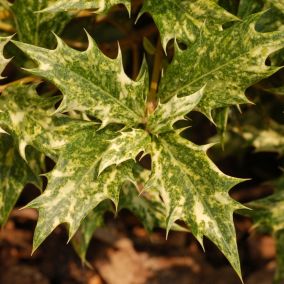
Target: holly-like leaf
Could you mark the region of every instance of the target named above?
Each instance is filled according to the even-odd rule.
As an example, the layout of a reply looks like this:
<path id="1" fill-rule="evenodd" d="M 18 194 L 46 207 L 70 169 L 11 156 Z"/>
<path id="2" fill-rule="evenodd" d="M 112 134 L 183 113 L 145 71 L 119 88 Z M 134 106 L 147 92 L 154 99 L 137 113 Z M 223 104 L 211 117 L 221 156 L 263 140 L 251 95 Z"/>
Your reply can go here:
<path id="1" fill-rule="evenodd" d="M 275 184 L 276 190 L 274 194 L 263 199 L 257 200 L 252 202 L 248 204 L 248 207 L 252 208 L 252 211 L 248 212 L 251 217 L 252 215 L 255 225 L 258 230 L 263 231 L 267 233 L 271 233 L 274 237 L 276 241 L 277 247 L 277 263 L 278 261 L 277 271 L 275 277 L 275 284 L 283 283 L 284 279 L 284 269 L 283 265 L 284 261 L 283 257 L 284 253 L 283 241 L 284 239 L 284 218 L 283 220 L 284 212 L 284 179 L 282 176 Z"/>
<path id="2" fill-rule="evenodd" d="M 159 94 L 162 104 L 174 96 L 182 96 L 196 92 L 207 83 L 204 94 L 198 107 L 205 115 L 211 119 L 211 111 L 216 108 L 224 107 L 237 104 L 248 103 L 248 99 L 243 95 L 246 88 L 276 72 L 279 68 L 269 66 L 265 65 L 265 61 L 270 54 L 284 47 L 284 32 L 259 33 L 255 29 L 255 25 L 261 14 L 249 16 L 244 22 L 237 23 L 228 29 L 212 34 L 208 34 L 204 33 L 198 41 L 185 51 L 177 50 L 172 63 L 168 68 L 166 74 L 162 79 Z"/>
<path id="3" fill-rule="evenodd" d="M 3 94 L 0 98 L 0 126 L 14 137 L 18 142 L 20 154 L 25 160 L 26 156 L 25 151 L 27 145 L 30 145 L 51 158 L 55 160 L 58 155 L 59 150 L 71 139 L 72 135 L 85 128 L 96 124 L 92 122 L 83 122 L 79 120 L 72 119 L 63 115 L 51 115 L 55 112 L 54 105 L 60 98 L 58 97 L 42 97 L 37 94 L 36 89 L 36 85 L 25 85 L 15 84 L 4 90 Z"/>
<path id="4" fill-rule="evenodd" d="M 107 57 L 101 52 L 92 38 L 88 34 L 89 44 L 88 49 L 84 52 L 80 52 L 70 48 L 63 41 L 58 38 L 58 45 L 56 50 L 49 50 L 18 42 L 14 43 L 40 65 L 37 69 L 29 70 L 32 73 L 44 77 L 54 83 L 62 92 L 64 96 L 58 111 L 63 112 L 74 110 L 79 110 L 91 115 L 95 116 L 102 121 L 102 128 L 110 123 L 121 123 L 130 126 L 142 123 L 144 115 L 144 109 L 148 78 L 145 73 L 139 77 L 137 83 L 128 78 L 124 71 L 122 62 L 121 53 L 119 52 L 117 59 L 113 60 Z"/>
<path id="5" fill-rule="evenodd" d="M 121 135 L 117 137 L 110 141 L 110 144 L 106 151 L 102 155 L 99 169 L 99 173 L 103 172 L 107 168 L 112 165 L 118 165 L 126 161 L 131 159 L 135 160 L 136 156 L 141 152 L 147 152 L 147 146 L 151 143 L 151 139 L 147 132 L 141 129 L 133 129 L 128 132 L 121 132 Z"/>
<path id="6" fill-rule="evenodd" d="M 1 75 L 7 65 L 10 61 L 10 60 L 5 58 L 3 54 L 3 52 L 5 45 L 9 42 L 11 38 L 9 37 L 0 37 L 0 79 L 4 79 L 3 78 Z"/>
<path id="7" fill-rule="evenodd" d="M 241 274 L 233 222 L 233 212 L 242 206 L 229 197 L 228 192 L 230 188 L 240 182 L 240 180 L 225 175 L 210 161 L 206 154 L 206 147 L 197 146 L 176 134 L 166 133 L 153 142 L 152 157 L 152 172 L 151 177 L 146 186 L 150 192 L 153 189 L 158 190 L 163 201 L 166 207 L 167 221 L 167 230 L 169 230 L 176 220 L 183 220 L 202 245 L 204 236 L 206 236 L 215 243 L 227 258 L 240 277 Z"/>
<path id="8" fill-rule="evenodd" d="M 55 1 L 55 3 L 50 5 L 41 12 L 55 12 L 66 11 L 75 10 L 92 9 L 96 9 L 95 12 L 98 13 L 103 12 L 107 12 L 112 6 L 120 4 L 124 4 L 128 10 L 129 11 L 130 11 L 130 7 L 131 1 L 129 0 L 58 0 L 60 1 Z"/>
<path id="9" fill-rule="evenodd" d="M 172 131 L 174 123 L 180 120 L 184 119 L 185 115 L 187 114 L 197 106 L 203 96 L 204 88 L 194 94 L 187 96 L 181 97 L 181 98 L 177 95 L 171 98 L 168 102 L 163 104 L 159 104 L 155 111 L 148 119 L 147 127 L 150 132 L 154 134 L 160 134 L 165 132 Z"/>
<path id="10" fill-rule="evenodd" d="M 43 156 L 31 148 L 28 149 L 27 154 L 27 159 L 28 163 L 22 159 L 18 151 L 17 146 L 13 138 L 5 134 L 0 134 L 0 226 L 3 226 L 6 222 L 9 215 L 20 195 L 24 187 L 27 183 L 31 183 L 35 185 L 40 189 L 42 185 L 41 180 L 38 175 L 41 173 L 41 168 Z"/>
<path id="11" fill-rule="evenodd" d="M 199 37 L 201 29 L 216 30 L 221 30 L 224 23 L 237 20 L 239 19 L 216 4 L 216 1 L 210 0 L 165 0 L 161 1 L 151 0 L 145 0 L 141 13 L 142 14 L 148 12 L 153 18 L 160 32 L 162 40 L 162 44 L 165 50 L 168 42 L 172 39 L 176 39 L 190 45 L 193 42 Z"/>
<path id="12" fill-rule="evenodd" d="M 160 198 L 159 191 L 151 188 L 151 191 L 146 191 L 144 187 L 150 177 L 151 171 L 143 169 L 141 166 L 137 165 L 133 169 L 134 175 L 137 185 L 137 186 L 129 182 L 124 185 L 120 197 L 119 206 L 119 210 L 127 209 L 137 216 L 144 226 L 148 232 L 152 232 L 154 228 L 167 228 L 166 211 L 165 205 Z M 186 228 L 182 227 L 175 223 L 174 223 L 171 230 L 182 231 L 187 231 Z"/>
<path id="13" fill-rule="evenodd" d="M 34 239 L 34 250 L 38 247 L 47 236 L 61 223 L 67 223 L 69 227 L 69 236 L 72 237 L 78 229 L 82 220 L 102 201 L 108 199 L 112 200 L 117 207 L 120 189 L 124 182 L 129 180 L 133 180 L 131 166 L 132 163 L 124 163 L 117 167 L 114 166 L 107 169 L 98 177 L 98 168 L 100 159 L 102 154 L 109 146 L 109 141 L 119 135 L 111 129 L 100 130 L 96 132 L 93 126 L 88 127 L 90 128 L 77 133 L 76 138 L 61 151 L 58 161 L 53 171 L 47 174 L 48 180 L 48 187 L 42 195 L 31 202 L 28 206 L 39 209 L 39 218 L 35 232 Z"/>
<path id="14" fill-rule="evenodd" d="M 28 43 L 41 46 L 51 47 L 55 45 L 54 37 L 52 33 L 60 34 L 63 30 L 66 25 L 71 18 L 67 13 L 44 14 L 36 13 L 40 10 L 44 9 L 50 4 L 54 2 L 54 0 L 24 0 L 16 0 L 14 4 L 10 8 L 14 16 L 14 19 L 19 40 Z"/>

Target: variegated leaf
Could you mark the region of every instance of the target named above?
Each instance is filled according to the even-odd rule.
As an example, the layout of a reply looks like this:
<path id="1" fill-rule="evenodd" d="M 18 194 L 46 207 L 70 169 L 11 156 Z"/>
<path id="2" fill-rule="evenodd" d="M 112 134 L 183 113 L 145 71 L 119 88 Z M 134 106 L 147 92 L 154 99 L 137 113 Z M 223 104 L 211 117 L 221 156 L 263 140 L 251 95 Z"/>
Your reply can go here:
<path id="1" fill-rule="evenodd" d="M 130 126 L 139 124 L 143 122 L 145 99 L 148 88 L 148 78 L 144 72 L 136 83 L 127 77 L 123 68 L 121 53 L 119 52 L 117 59 L 113 60 L 107 57 L 101 52 L 92 38 L 88 34 L 89 42 L 89 48 L 84 52 L 80 52 L 70 48 L 58 37 L 58 47 L 54 50 L 49 50 L 18 42 L 14 43 L 39 64 L 38 69 L 28 70 L 33 74 L 41 76 L 53 82 L 62 92 L 64 97 L 58 111 L 63 112 L 74 110 L 79 110 L 91 115 L 95 116 L 102 121 L 102 128 L 110 123 L 121 123 Z"/>
<path id="2" fill-rule="evenodd" d="M 151 0 L 145 0 L 141 13 L 148 12 L 153 18 L 160 32 L 162 40 L 162 44 L 165 50 L 168 42 L 172 39 L 177 39 L 187 44 L 194 42 L 199 36 L 200 30 L 208 27 L 208 30 L 221 30 L 224 23 L 237 20 L 239 19 L 216 4 L 216 1 L 210 0 L 165 0 L 161 1 Z"/>
<path id="3" fill-rule="evenodd" d="M 78 133 L 77 137 L 62 150 L 55 168 L 51 172 L 47 174 L 48 182 L 48 187 L 42 195 L 31 202 L 28 206 L 39 209 L 39 218 L 35 232 L 34 239 L 34 250 L 38 247 L 49 234 L 61 223 L 67 223 L 69 227 L 69 236 L 72 237 L 78 229 L 83 219 L 102 201 L 108 199 L 112 200 L 117 207 L 120 189 L 124 182 L 129 180 L 133 180 L 131 167 L 132 163 L 124 163 L 117 167 L 114 166 L 107 169 L 98 177 L 98 168 L 102 153 L 106 150 L 109 145 L 108 141 L 119 135 L 111 129 L 96 131 L 91 127 L 90 128 Z"/>
<path id="4" fill-rule="evenodd" d="M 71 18 L 67 13 L 43 14 L 36 13 L 36 12 L 45 8 L 50 4 L 54 2 L 54 0 L 16 0 L 14 4 L 10 8 L 14 16 L 14 20 L 16 25 L 17 34 L 19 38 L 19 40 L 28 43 L 41 46 L 50 47 L 54 46 L 56 42 L 52 33 L 60 34 L 63 30 L 66 25 Z"/>
<path id="5" fill-rule="evenodd" d="M 198 104 L 203 96 L 204 88 L 194 94 L 188 96 L 180 97 L 177 95 L 173 97 L 167 102 L 163 104 L 159 104 L 154 113 L 149 116 L 147 124 L 147 128 L 151 133 L 156 134 L 160 134 L 165 132 L 172 131 L 174 123 L 180 120 L 184 119 L 185 115 L 194 109 Z"/>
<path id="6" fill-rule="evenodd" d="M 183 220 L 201 244 L 203 244 L 203 236 L 206 236 L 217 245 L 229 261 L 241 278 L 241 273 L 233 221 L 233 212 L 242 206 L 235 201 L 229 196 L 228 192 L 232 187 L 240 182 L 240 180 L 225 175 L 210 161 L 206 154 L 207 147 L 197 146 L 176 134 L 166 133 L 153 141 L 152 158 L 152 172 L 151 177 L 146 186 L 149 191 L 154 190 L 158 190 L 165 205 L 167 217 L 167 230 L 169 230 L 176 220 Z"/>
<path id="7" fill-rule="evenodd" d="M 119 205 L 119 209 L 127 209 L 137 216 L 144 226 L 148 232 L 152 232 L 156 228 L 162 228 L 166 229 L 167 225 L 166 214 L 166 209 L 164 203 L 160 200 L 159 190 L 151 189 L 151 191 L 146 191 L 144 187 L 150 177 L 151 171 L 143 169 L 140 165 L 136 165 L 133 169 L 136 182 L 139 190 L 137 188 L 134 184 L 129 182 L 124 185 L 120 197 Z M 186 228 L 182 227 L 178 224 L 174 223 L 171 229 L 178 231 L 187 231 Z"/>
<path id="8" fill-rule="evenodd" d="M 54 3 L 50 5 L 46 8 L 41 12 L 57 12 L 75 10 L 92 9 L 96 9 L 95 13 L 106 12 L 112 7 L 112 6 L 120 4 L 124 4 L 130 12 L 130 7 L 131 1 L 129 0 L 58 0 Z"/>
<path id="9" fill-rule="evenodd" d="M 180 51 L 177 46 L 176 54 L 172 63 L 168 68 L 166 73 L 162 80 L 158 95 L 162 103 L 175 96 L 183 96 L 195 92 L 207 83 L 206 88 L 198 108 L 211 119 L 211 111 L 216 108 L 245 103 L 249 102 L 244 93 L 246 88 L 276 72 L 279 68 L 269 66 L 265 65 L 265 61 L 270 54 L 284 47 L 284 32 L 260 33 L 255 30 L 255 24 L 261 15 L 260 13 L 249 17 L 240 23 L 237 23 L 230 28 L 210 35 L 204 33 L 197 42 L 185 51 Z"/>
<path id="10" fill-rule="evenodd" d="M 120 136 L 117 137 L 110 141 L 110 144 L 106 151 L 102 155 L 102 156 L 99 168 L 99 173 L 101 173 L 107 168 L 112 165 L 118 165 L 126 161 L 131 159 L 135 160 L 136 156 L 141 152 L 147 152 L 147 146 L 151 143 L 151 139 L 149 134 L 145 131 L 141 129 L 132 129 L 131 131 L 125 132 L 126 131 L 120 132 Z"/>
<path id="11" fill-rule="evenodd" d="M 7 65 L 10 61 L 10 60 L 5 58 L 3 52 L 5 45 L 9 42 L 11 38 L 9 37 L 0 37 L 0 79 L 4 79 L 3 78 L 1 75 Z"/>
<path id="12" fill-rule="evenodd" d="M 35 185 L 40 189 L 42 185 L 41 180 L 38 175 L 40 174 L 44 157 L 33 149 L 29 148 L 27 152 L 27 159 L 28 163 L 22 159 L 18 151 L 17 146 L 15 142 L 12 137 L 4 134 L 0 134 L 0 226 L 3 226 L 6 222 L 10 213 L 19 197 L 24 187 L 27 183 L 31 183 Z"/>
<path id="13" fill-rule="evenodd" d="M 85 122 L 73 119 L 63 115 L 52 115 L 54 112 L 54 104 L 61 98 L 55 97 L 40 97 L 36 92 L 36 85 L 23 85 L 15 84 L 6 89 L 5 90 L 0 98 L 0 126 L 9 133 L 13 135 L 18 142 L 21 156 L 25 159 L 26 156 L 25 151 L 27 145 L 30 145 L 47 155 L 53 159 L 57 157 L 60 149 L 71 140 L 71 138 L 81 130 L 91 127 L 95 130 L 98 128 L 97 124 L 90 122 Z"/>

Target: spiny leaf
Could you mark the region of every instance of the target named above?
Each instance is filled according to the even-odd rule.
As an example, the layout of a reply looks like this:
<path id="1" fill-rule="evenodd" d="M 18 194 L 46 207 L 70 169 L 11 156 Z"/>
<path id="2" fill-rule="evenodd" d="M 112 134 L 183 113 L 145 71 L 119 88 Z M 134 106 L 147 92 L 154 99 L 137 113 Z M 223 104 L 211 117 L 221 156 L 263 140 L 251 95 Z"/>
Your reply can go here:
<path id="1" fill-rule="evenodd" d="M 22 159 L 18 152 L 16 144 L 12 137 L 4 134 L 0 134 L 0 226 L 3 226 L 6 222 L 9 215 L 20 195 L 24 187 L 27 183 L 31 183 L 35 185 L 40 189 L 42 185 L 40 178 L 38 177 L 39 173 L 40 175 L 43 156 L 31 148 L 28 149 L 27 154 L 27 159 L 28 163 Z"/>
<path id="2" fill-rule="evenodd" d="M 139 192 L 134 184 L 129 182 L 124 185 L 120 197 L 119 206 L 119 210 L 123 209 L 127 209 L 137 216 L 144 226 L 148 232 L 152 232 L 154 228 L 162 228 L 166 229 L 167 225 L 166 214 L 166 209 L 164 203 L 160 200 L 159 190 L 144 191 L 144 187 L 150 176 L 151 171 L 143 169 L 141 166 L 137 165 L 133 168 L 135 179 L 137 183 L 139 190 Z M 171 230 L 182 231 L 188 231 L 184 228 L 175 223 L 174 223 Z"/>
<path id="3" fill-rule="evenodd" d="M 71 138 L 75 134 L 79 131 L 94 124 L 94 129 L 96 129 L 95 123 L 89 122 L 84 122 L 67 117 L 63 115 L 52 115 L 54 112 L 54 104 L 61 98 L 55 97 L 40 97 L 36 91 L 36 85 L 25 85 L 15 84 L 6 89 L 5 90 L 0 98 L 0 126 L 13 135 L 18 142 L 21 156 L 25 159 L 25 149 L 27 145 L 30 145 L 47 155 L 53 159 L 56 159 L 59 151 Z"/>
<path id="4" fill-rule="evenodd" d="M 176 39 L 188 44 L 190 44 L 196 40 L 199 36 L 201 29 L 208 27 L 208 30 L 221 30 L 224 23 L 232 21 L 239 20 L 235 16 L 229 13 L 215 3 L 217 1 L 207 0 L 165 0 L 161 1 L 151 0 L 146 0 L 144 3 L 141 14 L 147 11 L 152 16 L 160 32 L 162 40 L 162 44 L 165 50 L 168 42 L 172 39 Z"/>
<path id="5" fill-rule="evenodd" d="M 131 1 L 129 0 L 58 0 L 60 1 L 55 1 L 55 3 L 44 9 L 42 12 L 56 12 L 74 10 L 92 9 L 96 9 L 95 13 L 106 12 L 107 12 L 112 6 L 120 4 L 124 4 L 130 12 L 130 7 Z"/>
<path id="6" fill-rule="evenodd" d="M 10 61 L 10 60 L 5 58 L 3 54 L 3 52 L 5 45 L 9 42 L 11 38 L 9 37 L 0 37 L 0 79 L 4 79 L 3 78 L 1 75 L 7 65 Z"/>
<path id="7" fill-rule="evenodd" d="M 128 78 L 124 71 L 122 63 L 121 53 L 119 52 L 117 59 L 113 60 L 107 57 L 101 52 L 92 38 L 88 34 L 89 44 L 88 49 L 84 52 L 80 52 L 72 49 L 65 45 L 63 41 L 58 38 L 58 45 L 56 50 L 49 50 L 18 42 L 13 42 L 39 64 L 38 69 L 28 70 L 32 73 L 43 77 L 53 82 L 62 92 L 64 97 L 58 111 L 63 112 L 74 110 L 82 111 L 95 116 L 102 121 L 102 128 L 110 123 L 121 123 L 129 126 L 141 123 L 144 115 L 144 109 L 148 78 L 145 74 L 140 76 L 140 80 L 135 82 Z"/>
<path id="8" fill-rule="evenodd" d="M 265 66 L 265 61 L 270 54 L 284 47 L 284 32 L 260 33 L 255 31 L 255 22 L 259 19 L 260 13 L 249 17 L 241 23 L 238 23 L 225 30 L 211 35 L 205 34 L 192 46 L 188 50 L 184 51 L 177 50 L 172 64 L 169 66 L 165 75 L 162 79 L 159 94 L 161 101 L 164 102 L 177 95 L 181 96 L 192 93 L 198 90 L 207 83 L 204 94 L 198 107 L 204 114 L 211 118 L 211 111 L 216 108 L 245 103 L 249 102 L 244 93 L 245 89 L 264 78 L 269 76 L 276 72 L 280 68 Z"/>
<path id="9" fill-rule="evenodd" d="M 150 191 L 154 189 L 159 191 L 166 208 L 167 218 L 167 231 L 171 228 L 172 224 L 177 220 L 183 220 L 201 244 L 203 244 L 203 236 L 206 236 L 217 245 L 229 261 L 241 278 L 241 273 L 233 221 L 233 212 L 242 207 L 229 196 L 228 192 L 230 188 L 240 182 L 240 180 L 225 175 L 210 161 L 206 154 L 206 147 L 197 146 L 175 134 L 166 133 L 153 142 L 152 157 L 152 172 L 151 177 L 146 187 Z"/>
<path id="10" fill-rule="evenodd" d="M 57 163 L 53 171 L 47 174 L 48 180 L 48 187 L 42 195 L 31 202 L 28 206 L 39 209 L 39 218 L 35 232 L 34 241 L 34 250 L 38 247 L 49 234 L 61 223 L 67 223 L 69 226 L 69 235 L 71 239 L 79 227 L 82 220 L 101 202 L 106 199 L 112 200 L 117 207 L 120 189 L 124 182 L 128 180 L 133 180 L 131 168 L 132 163 L 124 163 L 117 167 L 108 167 L 98 178 L 98 168 L 102 153 L 106 150 L 109 145 L 109 141 L 119 134 L 110 129 L 101 130 L 96 132 L 91 125 L 89 129 L 79 132 L 73 142 L 69 143 L 61 153 Z"/>
<path id="11" fill-rule="evenodd" d="M 188 96 L 180 97 L 177 95 L 171 98 L 168 102 L 163 104 L 159 104 L 154 113 L 148 118 L 147 127 L 151 133 L 156 134 L 160 134 L 165 132 L 172 131 L 174 123 L 180 120 L 184 119 L 185 115 L 187 114 L 197 106 L 203 96 L 204 88 L 194 94 Z"/>
<path id="12" fill-rule="evenodd" d="M 100 164 L 99 173 L 103 172 L 105 169 L 112 165 L 118 165 L 126 161 L 131 159 L 135 160 L 136 156 L 141 152 L 146 152 L 148 144 L 150 144 L 151 140 L 150 136 L 146 131 L 139 129 L 133 129 L 128 132 L 121 132 L 119 136 L 110 141 L 110 144 L 106 151 L 102 154 L 102 158 Z"/>
<path id="13" fill-rule="evenodd" d="M 54 0 L 16 0 L 14 4 L 10 8 L 14 16 L 14 20 L 16 25 L 17 33 L 19 40 L 24 42 L 42 46 L 50 47 L 54 46 L 55 41 L 52 32 L 60 34 L 70 19 L 70 17 L 67 13 L 45 14 L 40 14 L 36 12 L 46 7 L 50 4 L 54 2 Z"/>

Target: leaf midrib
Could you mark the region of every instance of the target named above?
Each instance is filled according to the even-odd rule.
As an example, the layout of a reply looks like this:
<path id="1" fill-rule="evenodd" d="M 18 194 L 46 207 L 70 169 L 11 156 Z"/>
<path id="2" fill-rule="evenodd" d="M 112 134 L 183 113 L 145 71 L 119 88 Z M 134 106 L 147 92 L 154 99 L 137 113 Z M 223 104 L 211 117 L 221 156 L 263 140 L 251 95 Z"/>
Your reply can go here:
<path id="1" fill-rule="evenodd" d="M 209 214 L 212 220 L 214 220 L 214 222 L 219 231 L 221 236 L 222 236 L 223 244 L 225 244 L 225 246 L 227 250 L 227 252 L 230 252 L 230 246 L 229 248 L 226 241 L 223 237 L 222 231 L 220 231 L 217 221 L 215 219 L 214 215 L 212 215 L 212 211 L 207 205 L 204 201 L 201 195 L 198 194 L 198 192 L 194 186 L 192 188 L 196 195 L 199 196 L 199 199 L 202 203 L 204 207 L 207 211 L 205 212 L 209 212 Z M 164 139 L 161 138 L 160 140 L 162 145 L 167 151 L 172 158 L 176 161 L 179 166 L 180 164 L 181 169 L 186 173 L 188 172 L 188 167 L 185 166 L 180 160 L 176 159 L 174 155 L 171 150 L 171 145 L 167 143 Z M 185 175 L 187 176 L 189 180 L 191 180 L 189 175 Z M 191 181 L 191 182 L 193 185 L 195 184 Z"/>
<path id="2" fill-rule="evenodd" d="M 97 89 L 99 89 L 102 93 L 102 94 L 107 96 L 108 97 L 113 101 L 119 105 L 120 107 L 125 109 L 126 111 L 131 113 L 135 115 L 132 117 L 138 120 L 135 122 L 139 123 L 139 121 L 141 118 L 135 111 L 131 109 L 127 106 L 121 103 L 118 99 L 111 95 L 108 91 L 104 90 L 101 86 L 96 85 L 91 81 L 90 81 L 82 75 L 77 73 L 71 69 L 68 69 L 70 72 L 71 73 L 75 75 L 75 77 L 78 77 L 82 79 L 82 81 L 88 82 L 89 83 Z M 60 69 L 62 69 L 66 70 L 68 68 L 66 68 L 59 66 Z M 97 96 L 99 100 L 100 97 L 101 96 Z M 126 118 L 125 115 L 122 117 Z M 50 61 L 48 61 L 52 63 L 54 62 Z M 52 79 L 51 79 L 52 81 L 54 80 Z M 95 97 L 93 96 L 92 96 L 93 98 Z M 101 100 L 100 100 L 100 101 L 104 102 Z"/>
<path id="3" fill-rule="evenodd" d="M 258 45 L 252 49 L 249 50 L 244 53 L 242 53 L 238 56 L 219 66 L 213 69 L 207 73 L 200 76 L 194 79 L 194 80 L 187 84 L 185 84 L 181 87 L 177 89 L 169 95 L 162 100 L 165 101 L 169 99 L 175 95 L 180 93 L 182 90 L 186 89 L 190 86 L 213 73 L 231 64 L 235 61 L 237 61 L 242 57 L 243 57 L 259 48 L 260 45 L 263 47 L 265 46 L 263 44 L 259 44 L 259 45 Z M 268 65 L 267 67 L 269 67 Z M 274 44 L 275 46 L 275 43 Z"/>

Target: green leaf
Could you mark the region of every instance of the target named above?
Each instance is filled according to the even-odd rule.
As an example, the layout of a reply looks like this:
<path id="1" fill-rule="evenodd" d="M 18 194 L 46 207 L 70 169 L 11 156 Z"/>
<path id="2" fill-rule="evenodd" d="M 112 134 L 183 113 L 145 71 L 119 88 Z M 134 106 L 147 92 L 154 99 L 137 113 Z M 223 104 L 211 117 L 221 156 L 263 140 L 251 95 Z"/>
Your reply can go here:
<path id="1" fill-rule="evenodd" d="M 25 150 L 27 145 L 30 145 L 47 155 L 51 158 L 55 160 L 61 148 L 79 131 L 91 125 L 96 129 L 96 124 L 92 122 L 83 122 L 79 120 L 72 119 L 63 115 L 51 115 L 55 112 L 54 105 L 60 98 L 54 97 L 39 96 L 36 91 L 36 85 L 25 85 L 15 84 L 4 90 L 3 94 L 0 98 L 0 126 L 14 137 L 18 142 L 21 156 L 25 159 Z"/>
<path id="2" fill-rule="evenodd" d="M 249 0 L 240 0 L 238 12 L 238 16 L 242 18 L 245 18 L 250 15 L 261 11 L 263 6 L 263 2 L 262 4 L 261 1 Z"/>
<path id="3" fill-rule="evenodd" d="M 208 0 L 181 0 L 165 0 L 161 1 L 151 0 L 145 0 L 141 13 L 142 14 L 148 12 L 153 18 L 161 34 L 162 44 L 165 50 L 168 42 L 172 39 L 176 39 L 185 43 L 190 44 L 196 40 L 199 36 L 201 29 L 216 30 L 222 30 L 222 25 L 227 22 L 239 20 L 239 19 L 216 4 L 216 1 Z"/>
<path id="4" fill-rule="evenodd" d="M 41 12 L 57 12 L 73 10 L 94 9 L 96 9 L 95 13 L 106 12 L 112 7 L 112 6 L 120 4 L 124 4 L 130 12 L 130 7 L 131 1 L 129 0 L 58 0 L 60 1 L 55 1 L 55 3 L 50 5 Z"/>
<path id="5" fill-rule="evenodd" d="M 96 117 L 102 121 L 102 128 L 111 123 L 121 123 L 130 126 L 139 124 L 143 122 L 145 101 L 148 88 L 148 77 L 145 72 L 139 78 L 137 82 L 133 81 L 125 75 L 122 62 L 121 53 L 119 52 L 117 59 L 113 60 L 107 57 L 101 52 L 92 38 L 88 34 L 89 46 L 85 52 L 81 52 L 71 49 L 58 38 L 58 45 L 56 50 L 49 50 L 18 42 L 13 42 L 39 64 L 38 69 L 28 70 L 33 74 L 44 77 L 54 83 L 62 92 L 64 97 L 58 111 L 65 112 L 73 110 L 77 110 L 85 112 Z"/>
<path id="6" fill-rule="evenodd" d="M 127 209 L 137 216 L 144 226 L 148 232 L 152 232 L 154 228 L 162 228 L 166 229 L 167 225 L 166 214 L 166 209 L 164 204 L 160 198 L 159 191 L 157 190 L 146 191 L 144 187 L 150 177 L 151 171 L 143 169 L 141 166 L 137 165 L 133 168 L 134 176 L 138 186 L 136 186 L 132 183 L 129 182 L 124 185 L 120 197 L 119 206 L 119 210 Z M 171 230 L 182 231 L 188 231 L 184 228 L 175 223 L 174 223 Z M 139 191 L 136 189 L 139 188 Z"/>
<path id="7" fill-rule="evenodd" d="M 265 61 L 270 54 L 284 47 L 284 32 L 260 33 L 255 31 L 255 24 L 261 15 L 260 13 L 249 17 L 241 23 L 238 23 L 227 29 L 213 34 L 208 34 L 204 33 L 198 41 L 185 51 L 181 51 L 176 46 L 176 53 L 172 63 L 168 68 L 166 73 L 162 80 L 158 95 L 162 103 L 168 100 L 174 96 L 182 96 L 196 92 L 207 83 L 204 94 L 198 107 L 204 114 L 212 120 L 211 113 L 213 109 L 237 104 L 248 103 L 248 99 L 243 95 L 246 88 L 276 72 L 280 68 L 265 66 Z"/>
<path id="8" fill-rule="evenodd" d="M 221 146 L 224 148 L 225 138 L 227 129 L 229 112 L 229 108 L 227 107 L 223 108 L 219 108 L 213 111 L 213 120 L 215 121 L 218 133 L 220 137 Z"/>
<path id="9" fill-rule="evenodd" d="M 0 226 L 3 226 L 6 222 L 10 213 L 19 197 L 24 187 L 27 183 L 31 183 L 35 185 L 39 188 L 41 188 L 42 184 L 41 180 L 38 175 L 40 174 L 43 161 L 43 156 L 41 155 L 33 149 L 29 148 L 27 152 L 27 159 L 28 163 L 22 159 L 17 149 L 17 145 L 12 137 L 4 134 L 0 134 Z"/>
<path id="10" fill-rule="evenodd" d="M 4 79 L 3 78 L 1 75 L 4 70 L 9 62 L 10 62 L 10 60 L 5 58 L 3 54 L 3 52 L 5 45 L 9 42 L 11 38 L 9 37 L 0 37 L 0 79 Z"/>
<path id="11" fill-rule="evenodd" d="M 207 237 L 214 242 L 227 258 L 240 277 L 241 273 L 233 221 L 233 212 L 242 207 L 227 194 L 231 187 L 239 183 L 240 180 L 225 175 L 210 161 L 206 154 L 207 146 L 197 146 L 176 134 L 167 133 L 153 141 L 152 158 L 152 172 L 151 177 L 146 186 L 149 192 L 153 190 L 158 190 L 166 208 L 167 218 L 167 231 L 171 228 L 172 224 L 177 220 L 183 220 L 200 243 L 203 244 L 203 236 Z"/>
<path id="12" fill-rule="evenodd" d="M 151 133 L 156 134 L 160 134 L 165 132 L 172 131 L 174 123 L 180 120 L 184 119 L 185 115 L 187 114 L 197 106 L 203 96 L 204 88 L 194 94 L 188 96 L 180 97 L 176 95 L 167 102 L 163 104 L 159 104 L 155 111 L 148 119 L 147 128 Z"/>
<path id="13" fill-rule="evenodd" d="M 151 143 L 151 139 L 149 135 L 146 131 L 139 129 L 133 129 L 128 132 L 121 132 L 119 136 L 110 141 L 110 145 L 102 155 L 99 169 L 99 173 L 101 173 L 107 168 L 112 165 L 118 165 L 128 160 L 132 159 L 135 161 L 136 156 L 141 152 L 147 152 L 147 146 Z"/>
<path id="14" fill-rule="evenodd" d="M 69 227 L 69 236 L 72 237 L 78 229 L 83 219 L 102 201 L 108 199 L 112 200 L 117 207 L 120 189 L 124 182 L 129 180 L 133 180 L 131 167 L 132 163 L 124 163 L 117 167 L 108 167 L 98 178 L 98 168 L 102 153 L 110 146 L 108 141 L 119 135 L 111 129 L 106 129 L 99 131 L 94 131 L 94 127 L 90 126 L 89 128 L 77 133 L 76 138 L 61 151 L 58 161 L 53 171 L 47 174 L 48 182 L 48 187 L 42 195 L 31 202 L 28 206 L 39 209 L 39 218 L 35 232 L 34 239 L 34 250 L 38 247 L 49 234 L 61 223 L 67 223 Z"/>
<path id="15" fill-rule="evenodd" d="M 53 3 L 53 0 L 16 0 L 14 4 L 10 8 L 14 16 L 14 20 L 16 25 L 17 33 L 19 40 L 24 42 L 42 46 L 51 47 L 55 45 L 54 37 L 52 33 L 60 34 L 63 30 L 66 25 L 71 18 L 67 13 L 44 14 L 36 13 L 36 12 L 45 8 L 49 4 Z"/>

